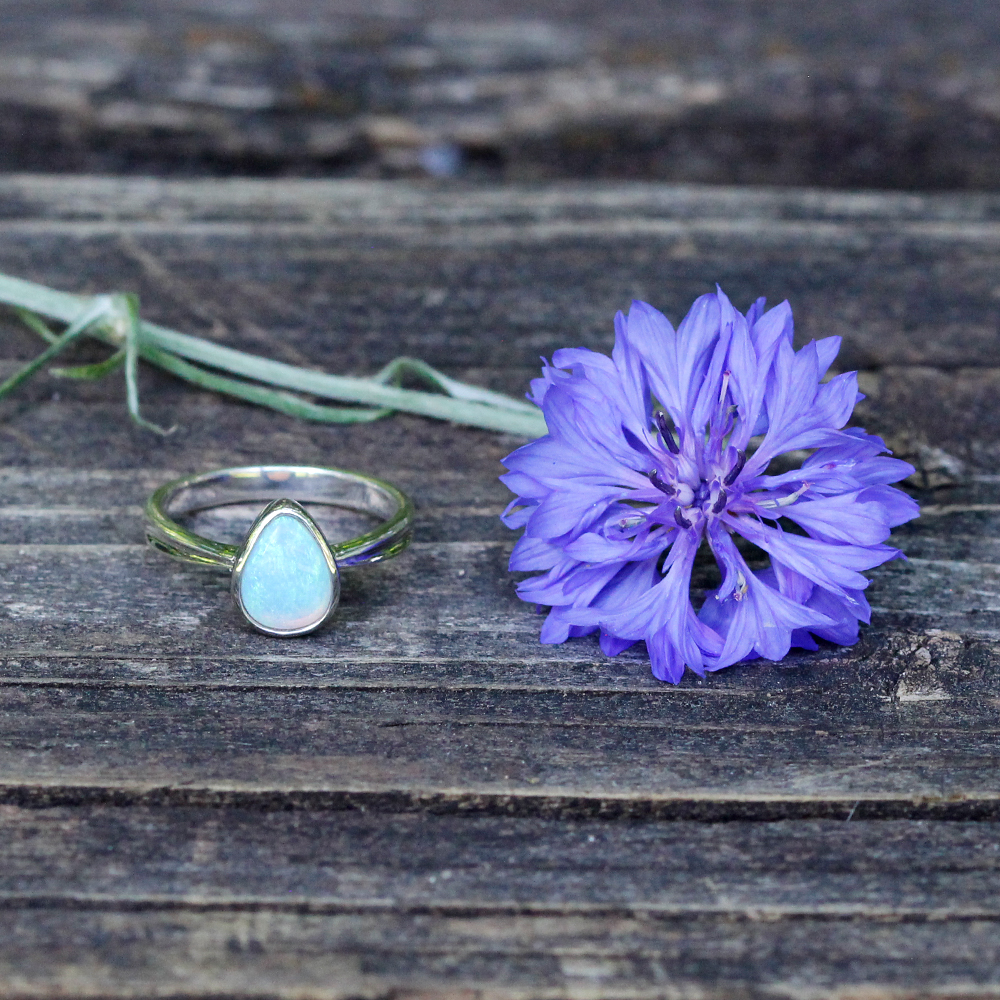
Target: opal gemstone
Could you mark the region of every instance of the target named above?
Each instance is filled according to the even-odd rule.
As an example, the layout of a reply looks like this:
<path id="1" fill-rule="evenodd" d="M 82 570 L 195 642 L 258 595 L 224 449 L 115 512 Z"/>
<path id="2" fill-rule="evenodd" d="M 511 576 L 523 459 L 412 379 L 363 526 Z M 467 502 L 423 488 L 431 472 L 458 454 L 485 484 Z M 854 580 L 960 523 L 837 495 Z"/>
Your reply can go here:
<path id="1" fill-rule="evenodd" d="M 298 518 L 289 514 L 279 514 L 269 521 L 257 537 L 245 560 L 239 582 L 241 602 L 248 617 L 263 628 L 284 631 L 306 629 L 321 622 L 330 610 L 334 597 L 334 581 L 318 540 Z"/>

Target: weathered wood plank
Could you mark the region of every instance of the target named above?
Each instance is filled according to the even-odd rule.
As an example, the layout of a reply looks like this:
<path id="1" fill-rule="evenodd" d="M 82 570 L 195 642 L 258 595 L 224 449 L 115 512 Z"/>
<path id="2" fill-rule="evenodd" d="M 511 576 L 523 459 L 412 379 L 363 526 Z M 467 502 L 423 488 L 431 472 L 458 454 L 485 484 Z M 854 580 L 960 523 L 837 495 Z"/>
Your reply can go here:
<path id="1" fill-rule="evenodd" d="M 8 474 L 0 487 L 13 504 L 0 506 L 0 523 L 14 527 L 0 558 L 7 568 L 2 588 L 14 616 L 55 623 L 99 617 L 106 622 L 143 612 L 134 607 L 134 581 L 142 576 L 141 599 L 152 614 L 174 615 L 180 603 L 196 614 L 205 585 L 220 595 L 224 589 L 216 578 L 154 558 L 143 558 L 133 544 L 143 538 L 139 503 L 152 486 L 173 473 L 89 474 L 60 471 Z M 507 491 L 494 478 L 399 470 L 392 477 L 406 488 L 416 487 L 418 538 L 448 539 L 437 543 L 422 543 L 399 563 L 355 575 L 355 580 L 380 579 L 387 585 L 381 604 L 416 627 L 426 614 L 427 595 L 449 593 L 449 618 L 464 617 L 503 608 L 514 621 L 524 620 L 525 608 L 511 597 L 511 580 L 503 570 L 504 555 L 512 540 L 497 519 Z M 960 622 L 969 637 L 996 638 L 995 549 L 991 536 L 1000 511 L 997 484 L 984 481 L 962 491 L 938 491 L 953 503 L 929 503 L 927 515 L 900 530 L 894 539 L 911 558 L 911 563 L 892 563 L 875 571 L 871 596 L 879 612 L 875 623 L 884 625 L 930 611 L 948 621 Z M 201 530 L 234 541 L 254 516 L 250 508 L 207 516 Z M 103 514 L 99 505 L 112 489 L 122 506 Z M 104 553 L 92 530 L 125 547 Z M 352 533 L 353 525 L 331 521 L 331 538 Z M 88 579 L 81 596 L 64 581 Z M 54 494 L 76 503 L 51 505 Z M 386 622 L 374 622 L 373 629 L 384 634 Z M 941 572 L 949 575 L 948 587 L 940 587 Z M 168 578 L 172 588 L 168 596 L 161 593 Z M 19 546 L 15 530 L 30 546 Z M 62 592 L 73 607 L 59 601 Z M 16 643 L 16 624 L 9 638 Z M 151 618 L 151 640 L 157 627 Z M 183 598 L 175 583 L 189 593 Z"/>
<path id="2" fill-rule="evenodd" d="M 143 507 L 153 489 L 182 474 L 175 470 L 122 470 L 113 472 L 64 470 L 0 470 L 0 544 L 133 544 L 144 540 Z M 419 511 L 414 537 L 417 541 L 478 540 L 509 541 L 512 537 L 498 517 L 511 496 L 497 478 L 471 477 L 448 469 L 419 474 L 413 470 L 380 469 L 377 474 L 408 492 Z M 194 529 L 220 540 L 241 541 L 255 515 L 253 508 L 238 505 L 199 515 L 191 522 Z M 319 504 L 310 508 L 329 539 L 346 538 L 368 529 L 368 519 Z"/>
<path id="3" fill-rule="evenodd" d="M 997 173 L 990 154 L 996 135 L 998 19 L 991 4 L 879 0 L 807 8 L 791 0 L 773 0 L 765 8 L 703 0 L 566 4 L 553 0 L 496 4 L 436 0 L 417 5 L 289 0 L 278 6 L 208 0 L 184 5 L 156 0 L 128 7 L 71 0 L 7 0 L 0 6 L 5 30 L 0 43 L 0 127 L 3 168 L 148 173 L 435 173 L 531 177 L 583 175 L 850 186 L 997 187 Z"/>
<path id="4" fill-rule="evenodd" d="M 183 179 L 149 176 L 78 175 L 70 178 L 54 175 L 0 174 L 0 218 L 6 221 L 149 222 L 178 226 L 199 223 L 309 224 L 329 226 L 363 225 L 377 231 L 400 225 L 468 225 L 501 221 L 509 226 L 545 222 L 578 222 L 620 219 L 728 219 L 784 221 L 832 221 L 859 224 L 890 220 L 923 223 L 979 223 L 1000 221 L 1000 195 L 990 191 L 856 191 L 824 188 L 766 187 L 604 181 L 598 184 L 562 181 L 527 185 L 440 185 L 397 181 L 239 178 Z"/>
<path id="5" fill-rule="evenodd" d="M 144 794 L 247 794 L 253 801 L 380 802 L 443 802 L 449 808 L 573 811 L 680 816 L 717 803 L 726 815 L 845 815 L 856 804 L 872 805 L 862 815 L 878 815 L 881 802 L 892 816 L 949 810 L 957 815 L 996 812 L 999 734 L 990 697 L 899 685 L 896 692 L 816 690 L 756 692 L 721 698 L 713 692 L 595 692 L 401 688 L 165 687 L 75 683 L 66 685 L 6 686 L 0 691 L 4 736 L 0 744 L 0 771 L 9 794 L 49 788 L 72 797 L 73 789 Z"/>
<path id="6" fill-rule="evenodd" d="M 171 479 L 198 470 L 189 469 L 135 468 L 110 469 L 37 467 L 0 469 L 0 510 L 12 505 L 43 515 L 52 507 L 58 511 L 69 498 L 75 507 L 97 508 L 110 503 L 141 507 L 154 489 Z M 497 478 L 473 477 L 460 470 L 441 468 L 422 469 L 382 467 L 381 473 L 407 492 L 422 509 L 491 505 L 490 510 L 502 510 L 512 495 Z M 948 491 L 947 496 L 962 499 L 963 494 Z M 372 456 L 354 456 L 366 460 Z"/>
<path id="7" fill-rule="evenodd" d="M 753 985 L 775 992 L 877 984 L 886 992 L 947 984 L 954 995 L 996 989 L 997 828 L 995 823 L 916 823 L 632 824 L 342 812 L 268 812 L 210 809 L 22 809 L 0 806 L 6 865 L 0 875 L 0 922 L 8 945 L 0 951 L 0 983 L 52 989 L 57 981 L 121 996 L 182 982 L 188 992 L 227 988 L 251 996 L 310 984 L 320 997 L 384 993 L 394 984 L 487 989 L 485 996 L 535 995 L 543 982 L 550 996 L 660 995 L 666 981 L 677 996 L 712 988 L 725 997 Z"/>
<path id="8" fill-rule="evenodd" d="M 828 917 L 1000 919 L 1000 828 L 995 822 L 943 823 L 913 821 L 858 822 L 810 821 L 763 823 L 618 823 L 605 821 L 345 811 L 86 806 L 29 809 L 0 805 L 0 833 L 6 846 L 0 880 L 0 909 L 39 905 L 100 909 L 154 907 L 181 909 L 250 908 L 280 912 L 434 912 L 442 914 L 572 914 L 727 915 L 734 918 Z"/>
<path id="9" fill-rule="evenodd" d="M 0 268 L 76 289 L 125 284 L 151 301 L 150 319 L 209 329 L 215 319 L 250 342 L 254 329 L 282 330 L 280 350 L 287 355 L 311 342 L 337 354 L 343 368 L 382 364 L 394 346 L 449 366 L 531 367 L 540 353 L 570 343 L 605 349 L 613 339 L 611 317 L 633 297 L 650 298 L 675 319 L 716 279 L 740 305 L 762 294 L 774 301 L 791 298 L 803 339 L 836 334 L 845 336 L 844 366 L 869 368 L 888 365 L 999 366 L 993 335 L 1000 303 L 992 293 L 1000 281 L 1000 226 L 996 223 L 921 223 L 896 220 L 865 224 L 742 220 L 649 220 L 625 217 L 597 223 L 510 225 L 497 220 L 472 227 L 392 224 L 381 233 L 362 220 L 351 226 L 203 223 L 199 225 L 41 222 L 1 224 Z M 393 337 L 380 335 L 391 315 Z"/>
<path id="10" fill-rule="evenodd" d="M 706 753 L 722 696 L 740 743 L 761 722 L 775 733 L 801 724 L 808 775 L 798 793 L 804 798 L 939 795 L 946 767 L 917 774 L 901 757 L 940 748 L 943 734 L 981 728 L 951 771 L 963 796 L 985 801 L 994 795 L 981 761 L 992 758 L 992 730 L 962 685 L 972 676 L 978 691 L 993 691 L 988 664 L 998 632 L 1000 586 L 990 540 L 988 483 L 900 535 L 914 559 L 879 570 L 872 591 L 877 623 L 859 649 L 792 658 L 799 671 L 750 665 L 690 687 L 703 701 L 654 687 L 639 652 L 605 662 L 591 639 L 548 650 L 536 645 L 538 620 L 515 596 L 504 566 L 508 544 L 492 515 L 502 502 L 497 460 L 512 443 L 403 417 L 376 428 L 310 428 L 195 394 L 190 404 L 168 379 L 150 379 L 150 412 L 178 406 L 193 423 L 186 438 L 156 443 L 115 420 L 109 387 L 69 387 L 66 399 L 40 404 L 50 386 L 40 384 L 5 424 L 13 453 L 59 455 L 61 440 L 74 442 L 73 460 L 85 467 L 115 462 L 126 468 L 168 456 L 184 469 L 264 459 L 330 461 L 349 453 L 353 464 L 413 482 L 423 511 L 415 549 L 394 564 L 351 575 L 338 625 L 287 651 L 240 627 L 231 614 L 225 580 L 172 565 L 137 547 L 137 506 L 150 480 L 56 478 L 39 493 L 16 475 L 4 486 L 25 543 L 1 549 L 9 697 L 45 713 L 45 698 L 103 696 L 152 719 L 171 685 L 191 685 L 222 715 L 239 714 L 237 693 L 256 686 L 267 707 L 248 712 L 249 742 L 270 740 L 268 712 L 330 712 L 350 720 L 402 721 L 430 734 L 416 770 L 386 771 L 367 790 L 444 793 L 474 773 L 440 771 L 434 759 L 458 725 L 488 763 L 506 760 L 496 733 L 509 718 L 529 727 L 535 758 L 577 759 L 607 782 L 575 781 L 568 763 L 544 779 L 548 788 L 601 797 L 617 788 L 646 800 L 664 776 L 638 778 L 628 754 L 649 726 L 695 732 L 693 755 Z M 988 200 L 938 203 L 915 222 L 909 201 L 847 198 L 835 204 L 792 198 L 801 213 L 837 215 L 840 221 L 788 221 L 770 194 L 728 219 L 731 193 L 614 194 L 588 219 L 579 219 L 581 193 L 472 195 L 451 215 L 436 194 L 400 187 L 377 209 L 379 187 L 361 186 L 305 190 L 290 223 L 279 206 L 264 222 L 137 223 L 123 237 L 120 223 L 52 221 L 5 224 L 3 252 L 43 259 L 49 276 L 72 265 L 76 280 L 137 282 L 158 318 L 204 325 L 219 318 L 222 301 L 237 314 L 213 335 L 260 349 L 263 325 L 281 330 L 279 354 L 302 361 L 318 349 L 368 366 L 393 329 L 401 347 L 442 352 L 449 364 L 505 365 L 522 379 L 522 352 L 555 347 L 571 324 L 596 346 L 608 346 L 607 316 L 598 332 L 596 303 L 614 286 L 665 283 L 668 300 L 722 260 L 737 283 L 758 272 L 809 289 L 802 324 L 850 325 L 855 352 L 884 342 L 890 325 L 911 359 L 926 362 L 942 343 L 989 362 L 984 274 L 1000 273 L 1000 238 Z M 95 761 L 113 710 L 104 708 L 80 724 L 99 732 L 71 784 L 105 772 L 116 788 L 134 782 L 151 758 Z M 753 762 L 732 781 L 694 768 L 696 793 L 769 797 L 789 779 Z M 936 283 L 923 335 L 894 307 L 891 282 L 912 283 L 918 271 Z M 294 738 L 292 779 L 254 763 L 250 788 L 295 790 L 312 747 Z M 560 690 L 635 690 L 634 701 L 530 698 L 515 692 Z M 128 191 L 137 199 L 188 198 L 204 216 L 202 187 Z M 776 714 L 745 694 L 775 686 L 801 699 Z M 978 341 L 949 319 L 959 303 L 966 321 L 975 302 L 985 303 Z M 360 730 L 340 747 L 363 775 L 372 768 Z M 14 758 L 11 785 L 50 781 Z M 644 697 L 671 698 L 669 716 L 650 723 Z M 222 725 L 205 733 L 204 755 L 233 742 Z M 840 757 L 810 734 L 840 730 L 847 725 Z M 315 201 L 338 220 L 326 229 L 302 214 Z M 883 784 L 857 777 L 862 758 L 885 767 Z M 117 520 L 95 514 L 112 488 L 123 511 Z M 168 710 L 169 723 L 187 731 L 194 704 Z M 327 332 L 330 306 L 347 302 L 346 326 Z M 572 743 L 595 727 L 615 736 L 597 747 Z M 44 505 L 69 498 L 95 506 L 44 513 Z M 909 428 L 910 408 L 884 419 L 896 430 Z M 957 207 L 966 222 L 925 221 Z M 175 762 L 162 774 L 169 785 L 185 780 Z M 191 298 L 203 292 L 209 305 L 190 311 Z M 37 504 L 35 518 L 16 517 L 18 509 Z M 336 776 L 317 787 L 345 791 Z M 264 186 L 243 199 L 267 202 Z M 242 780 L 235 762 L 223 780 Z M 955 385 L 938 379 L 940 399 Z M 947 546 L 963 538 L 960 558 Z"/>
<path id="11" fill-rule="evenodd" d="M 444 795 L 461 786 L 471 799 L 526 794 L 537 805 L 544 795 L 598 801 L 633 796 L 640 811 L 715 797 L 759 802 L 779 800 L 817 809 L 919 797 L 986 804 L 996 797 L 990 770 L 995 753 L 993 644 L 967 641 L 994 635 L 993 613 L 983 607 L 997 571 L 992 563 L 915 561 L 881 569 L 872 590 L 878 622 L 859 649 L 795 657 L 781 669 L 753 663 L 678 691 L 652 683 L 640 655 L 603 661 L 591 639 L 548 650 L 535 644 L 537 619 L 513 597 L 504 569 L 506 545 L 460 543 L 416 546 L 406 557 L 348 581 L 343 620 L 300 650 L 277 653 L 269 642 L 239 626 L 229 611 L 225 579 L 171 564 L 137 546 L 8 546 L 1 549 L 7 614 L 5 684 L 69 684 L 68 688 L 22 690 L 9 705 L 11 732 L 21 711 L 51 716 L 56 749 L 65 729 L 57 721 L 82 700 L 92 708 L 70 725 L 92 734 L 92 742 L 71 748 L 85 759 L 57 766 L 61 783 L 142 791 L 147 766 L 168 786 L 252 791 Z M 223 717 L 242 715 L 247 730 L 236 736 L 224 726 L 201 730 L 198 756 L 228 763 L 214 776 L 175 759 L 167 763 L 143 736 L 108 756 L 103 742 L 122 743 L 115 716 L 144 716 L 148 730 L 188 731 L 201 710 Z M 326 759 L 330 750 L 292 730 L 302 713 L 343 721 L 331 727 L 342 768 L 316 783 L 302 778 L 312 753 Z M 271 716 L 285 720 L 295 750 L 282 756 L 289 773 L 231 755 L 236 744 L 272 748 Z M 683 735 L 684 749 L 644 776 L 634 761 L 651 728 Z M 556 762 L 544 777 L 497 781 L 495 769 L 509 764 L 504 740 L 531 745 L 532 760 Z M 56 781 L 56 770 L 7 757 L 8 786 L 47 786 Z M 721 730 L 732 737 L 732 769 L 727 778 L 701 766 Z M 764 754 L 749 733 L 767 740 L 781 739 L 797 773 L 758 765 Z M 395 737 L 372 743 L 372 726 L 418 733 L 402 768 L 385 762 L 398 756 Z M 457 725 L 476 765 L 441 772 L 436 758 L 447 755 Z M 935 538 L 952 518 L 992 516 L 957 504 L 918 523 Z M 49 473 L 9 475 L 16 489 L 53 488 Z M 54 478 L 92 491 L 110 477 L 59 472 Z M 212 594 L 209 620 L 180 620 L 178 605 L 202 608 Z M 165 691 L 178 684 L 204 691 L 203 707 Z M 962 622 L 964 639 L 939 632 L 948 615 Z M 238 689 L 269 700 L 247 715 Z M 982 483 L 965 493 L 982 501 L 994 484 Z M 605 697 L 574 699 L 566 688 L 584 688 Z M 933 623 L 926 616 L 928 593 L 935 594 Z M 354 780 L 377 769 L 375 783 Z M 611 694 L 632 688 L 632 702 Z M 566 744 L 567 726 L 581 738 Z M 784 701 L 772 701 L 777 682 Z"/>
<path id="12" fill-rule="evenodd" d="M 0 930 L 8 944 L 0 953 L 0 982 L 11 995 L 141 997 L 156 993 L 181 996 L 314 997 L 324 1000 L 410 996 L 495 1000 L 603 1000 L 607 998 L 700 1000 L 762 996 L 824 1000 L 861 995 L 881 1000 L 918 996 L 993 997 L 1000 993 L 999 956 L 995 921 L 748 920 L 692 916 L 653 918 L 645 915 L 600 917 L 367 914 L 314 914 L 228 910 L 200 912 L 50 910 L 34 908 L 0 910 Z"/>

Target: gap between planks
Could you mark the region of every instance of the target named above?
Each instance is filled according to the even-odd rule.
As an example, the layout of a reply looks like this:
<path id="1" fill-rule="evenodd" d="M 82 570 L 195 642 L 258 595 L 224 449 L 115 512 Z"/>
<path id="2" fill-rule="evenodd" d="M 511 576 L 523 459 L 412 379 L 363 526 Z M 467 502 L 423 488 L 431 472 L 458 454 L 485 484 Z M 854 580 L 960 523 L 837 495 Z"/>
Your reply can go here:
<path id="1" fill-rule="evenodd" d="M 603 902 L 590 904 L 578 902 L 550 903 L 515 902 L 491 904 L 472 900 L 421 902 L 402 901 L 394 898 L 363 900 L 348 897 L 313 900 L 308 898 L 255 896 L 236 899 L 200 898 L 193 894 L 182 897 L 99 894 L 0 893 L 0 910 L 45 909 L 113 913 L 117 912 L 274 913 L 327 916 L 342 915 L 367 915 L 432 916 L 449 918 L 530 917 L 565 917 L 658 919 L 723 918 L 762 921 L 806 921 L 824 923 L 851 921 L 861 918 L 875 922 L 920 923 L 943 920 L 1000 923 L 1000 912 L 991 908 L 970 906 L 923 908 L 864 903 L 787 906 L 754 903 L 741 906 Z"/>
<path id="2" fill-rule="evenodd" d="M 804 799 L 776 795 L 734 796 L 730 795 L 654 796 L 643 794 L 558 795 L 527 789 L 499 793 L 390 790 L 259 790 L 224 787 L 169 785 L 0 784 L 0 806 L 14 806 L 24 809 L 95 806 L 121 808 L 152 807 L 233 810 L 261 813 L 311 812 L 324 813 L 352 812 L 393 815 L 416 813 L 432 816 L 617 822 L 772 823 L 792 821 L 835 821 L 857 823 L 879 821 L 915 821 L 993 823 L 1000 821 L 1000 794 L 966 798 L 882 796 Z"/>

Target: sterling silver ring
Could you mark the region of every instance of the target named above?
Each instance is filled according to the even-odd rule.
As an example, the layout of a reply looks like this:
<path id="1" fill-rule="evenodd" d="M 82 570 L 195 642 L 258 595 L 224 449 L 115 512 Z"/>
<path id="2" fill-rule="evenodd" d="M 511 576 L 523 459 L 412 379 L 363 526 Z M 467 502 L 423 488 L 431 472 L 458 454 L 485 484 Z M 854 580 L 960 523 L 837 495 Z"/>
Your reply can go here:
<path id="1" fill-rule="evenodd" d="M 182 561 L 231 572 L 233 600 L 247 621 L 263 634 L 285 637 L 313 632 L 332 616 L 340 599 L 340 568 L 382 561 L 401 552 L 409 542 L 413 516 L 412 503 L 404 493 L 388 483 L 364 474 L 330 468 L 294 466 L 252 466 L 218 470 L 175 480 L 159 488 L 148 500 L 145 512 L 147 541 L 156 549 Z M 266 501 L 240 546 L 214 540 L 193 533 L 174 520 L 213 508 Z M 383 522 L 373 530 L 344 542 L 329 543 L 302 503 L 328 505 L 378 517 Z"/>

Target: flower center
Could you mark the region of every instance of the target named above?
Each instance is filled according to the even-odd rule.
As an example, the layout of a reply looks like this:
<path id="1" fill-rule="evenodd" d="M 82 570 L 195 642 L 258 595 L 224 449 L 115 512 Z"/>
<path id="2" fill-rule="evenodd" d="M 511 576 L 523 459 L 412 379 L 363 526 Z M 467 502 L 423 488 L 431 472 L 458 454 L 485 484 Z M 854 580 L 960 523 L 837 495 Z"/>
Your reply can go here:
<path id="1" fill-rule="evenodd" d="M 664 476 L 658 469 L 648 473 L 651 483 L 677 503 L 677 522 L 692 522 L 692 518 L 716 516 L 723 512 L 736 491 L 732 487 L 745 464 L 745 457 L 741 452 L 726 474 L 718 473 L 710 479 L 700 478 L 693 481 L 684 479 L 676 475 L 672 477 Z"/>
<path id="2" fill-rule="evenodd" d="M 669 519 L 683 529 L 701 528 L 705 522 L 721 515 L 744 491 L 737 481 L 746 464 L 746 454 L 716 440 L 705 442 L 712 454 L 693 457 L 683 437 L 676 436 L 662 411 L 653 416 L 664 452 L 655 467 L 644 472 L 653 487 L 665 495 L 663 503 L 641 513 L 617 514 L 608 527 L 616 538 L 631 537 L 644 525 L 666 524 Z M 674 504 L 667 506 L 668 498 Z"/>
<path id="3" fill-rule="evenodd" d="M 650 481 L 659 489 L 673 499 L 676 505 L 673 511 L 674 522 L 682 528 L 691 528 L 705 520 L 719 515 L 725 510 L 730 498 L 730 493 L 723 484 L 725 478 L 715 477 L 711 480 L 699 479 L 695 486 L 683 481 L 667 481 L 656 471 L 649 473 Z"/>

